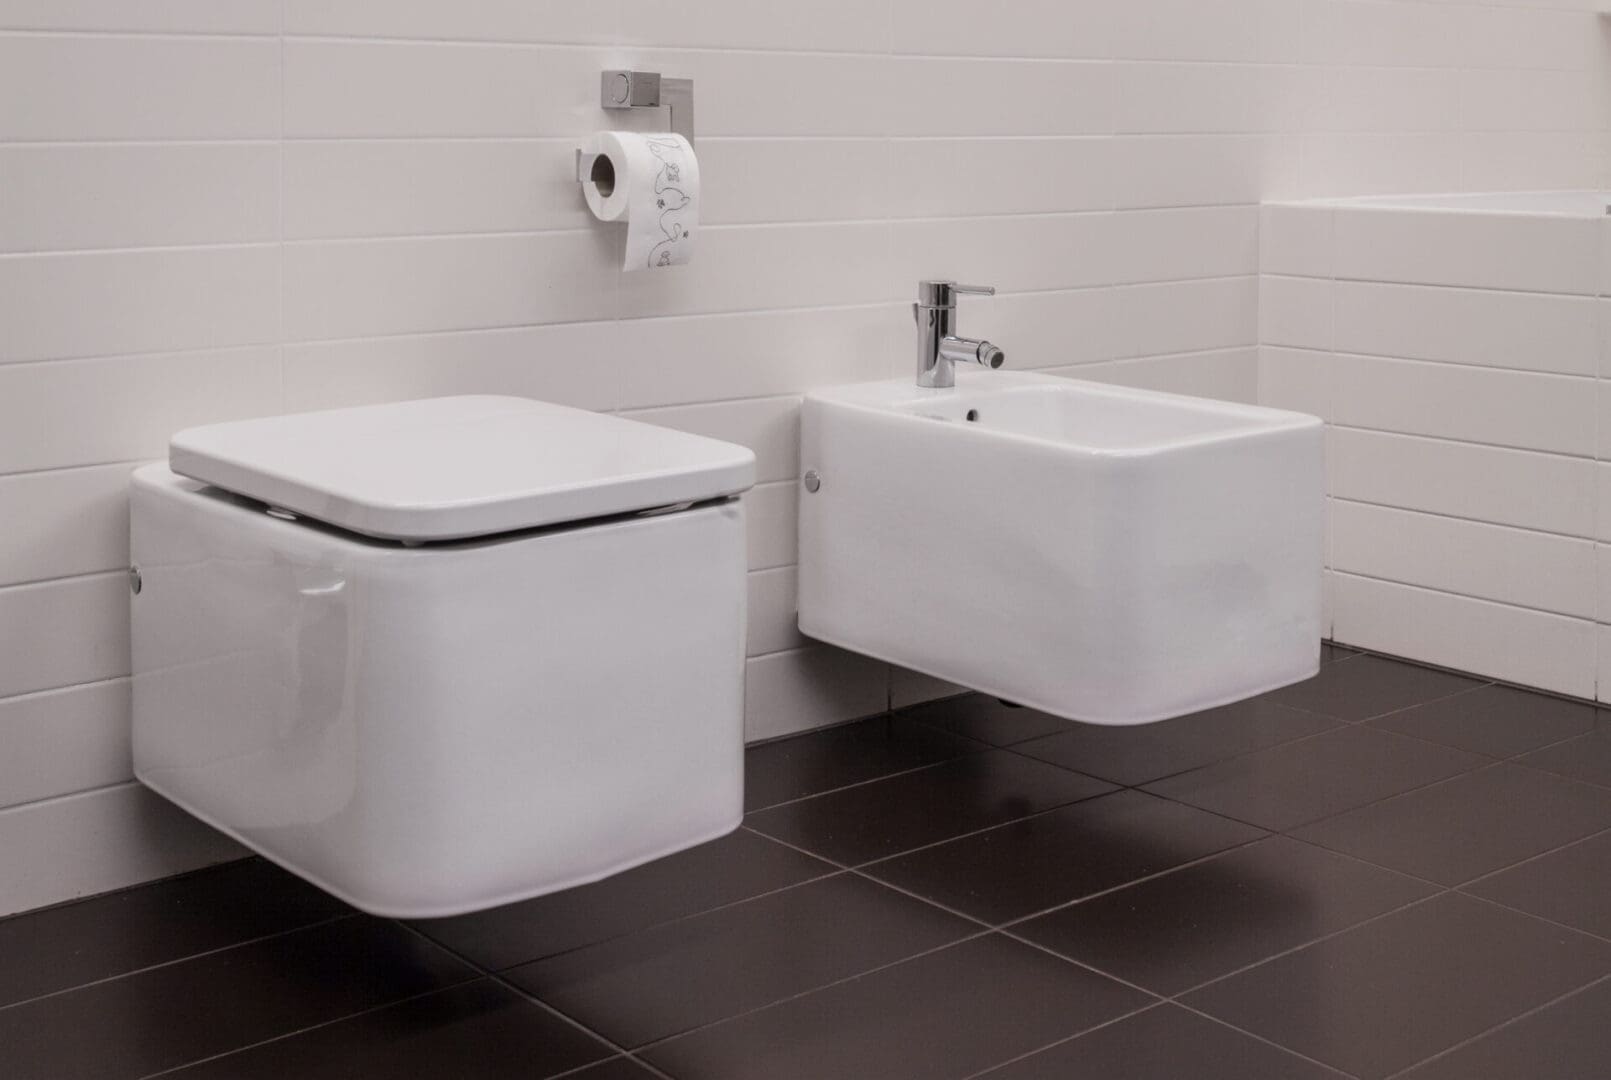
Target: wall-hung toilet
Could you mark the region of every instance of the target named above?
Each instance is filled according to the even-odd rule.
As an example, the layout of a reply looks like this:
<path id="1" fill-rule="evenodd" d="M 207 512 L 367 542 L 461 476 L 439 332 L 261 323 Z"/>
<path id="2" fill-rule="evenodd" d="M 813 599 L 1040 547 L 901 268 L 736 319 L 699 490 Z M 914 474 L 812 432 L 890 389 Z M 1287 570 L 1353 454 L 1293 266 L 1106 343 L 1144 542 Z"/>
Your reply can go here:
<path id="1" fill-rule="evenodd" d="M 667 429 L 519 398 L 471 396 L 329 411 L 194 428 L 173 437 L 169 466 L 149 465 L 134 473 L 131 502 L 134 762 L 139 780 L 219 829 L 363 910 L 392 916 L 429 917 L 480 909 L 596 879 L 731 831 L 742 817 L 745 532 L 740 494 L 754 483 L 754 457 L 748 449 Z"/>

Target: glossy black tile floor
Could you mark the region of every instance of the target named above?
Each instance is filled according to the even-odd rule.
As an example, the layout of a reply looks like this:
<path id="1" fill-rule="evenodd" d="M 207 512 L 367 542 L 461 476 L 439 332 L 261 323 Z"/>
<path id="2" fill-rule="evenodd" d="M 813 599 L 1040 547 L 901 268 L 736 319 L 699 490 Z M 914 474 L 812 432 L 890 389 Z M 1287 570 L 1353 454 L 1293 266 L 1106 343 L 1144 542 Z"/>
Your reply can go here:
<path id="1" fill-rule="evenodd" d="M 405 924 L 363 916 L 257 859 L 0 922 L 0 1076 L 13 1080 L 169 1075 L 184 1078 L 387 1077 L 773 1080 L 851 1078 L 1266 1080 L 1405 1077 L 1411 1080 L 1600 1080 L 1611 1072 L 1611 715 L 1588 706 L 1330 647 L 1318 678 L 1250 702 L 1140 729 L 1085 728 L 973 695 L 750 750 L 746 825 L 729 837 L 598 884 L 473 916 Z"/>

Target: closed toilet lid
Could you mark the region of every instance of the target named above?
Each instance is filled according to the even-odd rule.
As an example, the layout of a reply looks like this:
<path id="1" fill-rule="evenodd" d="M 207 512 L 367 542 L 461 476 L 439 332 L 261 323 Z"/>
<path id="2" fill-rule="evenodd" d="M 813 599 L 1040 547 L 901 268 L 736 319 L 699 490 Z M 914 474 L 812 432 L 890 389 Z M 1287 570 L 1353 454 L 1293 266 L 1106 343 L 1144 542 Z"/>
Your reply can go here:
<path id="1" fill-rule="evenodd" d="M 755 458 L 749 448 L 627 419 L 517 397 L 459 396 L 298 414 L 202 426 L 179 432 L 170 440 L 170 468 L 182 475 L 367 536 L 402 540 L 460 539 L 634 512 L 738 494 L 754 484 Z"/>

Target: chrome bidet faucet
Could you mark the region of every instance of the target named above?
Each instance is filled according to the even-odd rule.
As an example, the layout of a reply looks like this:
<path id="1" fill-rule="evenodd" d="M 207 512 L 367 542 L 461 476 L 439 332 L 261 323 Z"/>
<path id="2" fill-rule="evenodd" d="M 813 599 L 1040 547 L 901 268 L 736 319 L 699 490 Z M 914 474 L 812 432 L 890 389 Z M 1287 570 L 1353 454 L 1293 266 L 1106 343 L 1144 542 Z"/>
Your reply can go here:
<path id="1" fill-rule="evenodd" d="M 957 294 L 995 295 L 994 287 L 963 286 L 951 281 L 927 280 L 919 283 L 919 298 L 913 309 L 918 331 L 917 385 L 927 388 L 949 388 L 955 385 L 954 363 L 976 363 L 987 368 L 1000 368 L 1005 360 L 1005 353 L 990 342 L 959 337 L 954 334 Z"/>

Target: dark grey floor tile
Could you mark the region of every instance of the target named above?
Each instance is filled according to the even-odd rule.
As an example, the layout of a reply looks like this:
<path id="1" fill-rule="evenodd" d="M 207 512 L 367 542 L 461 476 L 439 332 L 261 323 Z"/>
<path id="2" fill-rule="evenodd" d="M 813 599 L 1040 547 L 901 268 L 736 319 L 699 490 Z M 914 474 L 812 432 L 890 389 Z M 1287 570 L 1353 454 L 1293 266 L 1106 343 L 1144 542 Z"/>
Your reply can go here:
<path id="1" fill-rule="evenodd" d="M 1254 699 L 1158 723 L 1135 726 L 1074 725 L 1060 733 L 1016 745 L 1014 751 L 1124 785 L 1137 785 L 1336 727 L 1337 721 L 1261 699 Z"/>
<path id="2" fill-rule="evenodd" d="M 1453 886 L 1611 827 L 1611 791 L 1538 771 L 1501 763 L 1309 825 L 1293 835 L 1402 872 Z"/>
<path id="3" fill-rule="evenodd" d="M 348 914 L 352 908 L 262 859 L 247 859 L 192 874 L 0 921 L 0 1006 Z"/>
<path id="4" fill-rule="evenodd" d="M 1134 791 L 1120 791 L 866 867 L 867 873 L 966 914 L 997 924 L 1096 893 L 1260 837 L 1261 830 Z"/>
<path id="5" fill-rule="evenodd" d="M 1611 1039 L 1606 1031 L 1611 1012 L 1611 982 L 1602 982 L 1484 1036 L 1406 1074 L 1402 1080 L 1603 1080 L 1611 1074 Z"/>
<path id="6" fill-rule="evenodd" d="M 1345 1080 L 1341 1074 L 1303 1059 L 1182 1008 L 1164 1004 L 1092 1031 L 980 1076 L 979 1080 L 1262 1080 Z"/>
<path id="7" fill-rule="evenodd" d="M 887 856 L 1114 790 L 1113 785 L 1004 750 L 994 750 L 752 814 L 746 823 L 754 829 L 848 866 Z"/>
<path id="8" fill-rule="evenodd" d="M 834 872 L 830 865 L 743 829 L 720 839 L 591 884 L 473 914 L 412 923 L 419 930 L 486 969 L 501 969 L 673 920 Z"/>
<path id="9" fill-rule="evenodd" d="M 1276 835 L 1158 877 L 1053 912 L 1013 927 L 1013 933 L 1168 997 L 1433 894 L 1437 887 Z"/>
<path id="10" fill-rule="evenodd" d="M 475 972 L 443 951 L 398 925 L 360 916 L 327 923 L 0 1009 L 0 1038 L 7 1080 L 130 1077 L 167 1069 L 470 979 Z"/>
<path id="11" fill-rule="evenodd" d="M 615 1051 L 552 1013 L 489 979 L 482 979 L 193 1065 L 173 1074 L 179 1080 L 346 1080 L 357 1077 L 450 1077 L 454 1080 L 503 1080 L 508 1077 L 545 1078 L 609 1057 Z M 588 1078 L 608 1076 L 589 1071 Z"/>
<path id="12" fill-rule="evenodd" d="M 967 694 L 917 706 L 904 711 L 901 715 L 995 746 L 1006 746 L 1071 728 L 1073 722 L 1030 708 L 1015 705 L 981 694 Z"/>
<path id="13" fill-rule="evenodd" d="M 1489 764 L 1491 759 L 1451 748 L 1381 732 L 1366 726 L 1349 726 L 1148 784 L 1145 790 L 1270 829 L 1286 830 Z"/>
<path id="14" fill-rule="evenodd" d="M 1611 834 L 1601 834 L 1513 867 L 1464 887 L 1467 892 L 1611 939 Z"/>
<path id="15" fill-rule="evenodd" d="M 1611 788 L 1611 724 L 1602 721 L 1594 732 L 1536 751 L 1516 760 L 1520 764 Z"/>
<path id="16" fill-rule="evenodd" d="M 1597 711 L 1593 705 L 1504 686 L 1489 685 L 1377 718 L 1370 724 L 1389 730 L 1501 758 L 1508 757 L 1594 730 Z"/>
<path id="17" fill-rule="evenodd" d="M 956 1080 L 1139 1008 L 1151 1000 L 1139 992 L 1010 939 L 991 934 L 648 1048 L 640 1056 L 674 1076 L 703 1080 L 824 1080 L 831 1078 Z"/>
<path id="18" fill-rule="evenodd" d="M 985 749 L 984 745 L 902 717 L 880 717 L 759 745 L 746 751 L 746 809 L 753 810 L 931 764 L 964 754 Z"/>
<path id="19" fill-rule="evenodd" d="M 978 926 L 856 875 L 843 874 L 509 970 L 509 980 L 622 1047 L 636 1047 L 733 1016 L 938 947 L 976 932 Z"/>
<path id="20" fill-rule="evenodd" d="M 1182 1001 L 1248 1031 L 1367 1080 L 1396 1072 L 1610 972 L 1611 945 L 1454 893 L 1445 894 L 1275 959 L 1190 994 Z"/>
<path id="21" fill-rule="evenodd" d="M 1349 721 L 1359 721 L 1441 698 L 1483 685 L 1483 681 L 1372 655 L 1363 655 L 1337 663 L 1323 665 L 1318 675 L 1306 681 L 1272 692 L 1268 697 L 1279 702 Z"/>

